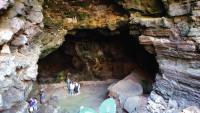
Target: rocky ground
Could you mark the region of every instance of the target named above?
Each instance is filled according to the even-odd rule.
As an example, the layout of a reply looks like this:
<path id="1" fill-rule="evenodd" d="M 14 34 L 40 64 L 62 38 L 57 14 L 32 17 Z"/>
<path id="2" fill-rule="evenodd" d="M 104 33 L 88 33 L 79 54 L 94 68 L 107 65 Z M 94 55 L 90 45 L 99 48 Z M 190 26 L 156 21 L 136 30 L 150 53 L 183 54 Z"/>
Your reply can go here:
<path id="1" fill-rule="evenodd" d="M 39 105 L 39 109 L 37 113 L 77 113 L 79 110 L 80 106 L 83 106 L 90 107 L 96 110 L 97 112 L 99 106 L 107 97 L 108 90 L 107 89 L 109 85 L 116 81 L 117 80 L 108 80 L 106 81 L 85 81 L 81 82 L 81 93 L 78 95 L 73 95 L 75 96 L 68 95 L 68 93 L 66 89 L 66 83 L 62 82 L 63 83 L 45 84 L 37 86 L 37 84 L 35 89 L 36 90 L 32 92 L 30 96 L 31 97 L 35 97 L 39 98 L 38 95 L 38 89 L 39 87 L 43 87 L 44 88 L 47 99 L 45 100 L 47 100 L 46 104 L 41 105 L 40 103 Z"/>

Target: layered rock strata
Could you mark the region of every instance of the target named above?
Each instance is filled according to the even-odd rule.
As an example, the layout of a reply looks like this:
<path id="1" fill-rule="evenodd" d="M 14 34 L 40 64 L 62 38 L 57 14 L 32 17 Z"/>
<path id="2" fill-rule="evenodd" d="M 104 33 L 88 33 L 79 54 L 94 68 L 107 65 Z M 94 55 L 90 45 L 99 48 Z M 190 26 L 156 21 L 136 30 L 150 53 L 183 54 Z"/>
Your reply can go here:
<path id="1" fill-rule="evenodd" d="M 138 23 L 146 27 L 141 36 L 139 36 L 140 43 L 145 46 L 146 50 L 152 53 L 156 54 L 156 58 L 158 63 L 159 63 L 160 73 L 157 74 L 156 81 L 154 85 L 154 89 L 149 98 L 149 104 L 148 109 L 152 112 L 176 112 L 175 109 L 179 107 L 184 107 L 190 105 L 194 105 L 199 106 L 199 102 L 200 96 L 199 88 L 200 83 L 199 80 L 200 76 L 199 65 L 199 42 L 198 42 L 200 26 L 199 25 L 199 17 L 200 1 L 181 1 L 177 2 L 173 0 L 169 0 L 167 1 L 163 1 L 168 15 L 168 17 L 148 18 L 150 17 L 135 17 L 133 13 L 131 23 L 132 24 Z M 159 100 L 155 98 L 160 98 Z"/>

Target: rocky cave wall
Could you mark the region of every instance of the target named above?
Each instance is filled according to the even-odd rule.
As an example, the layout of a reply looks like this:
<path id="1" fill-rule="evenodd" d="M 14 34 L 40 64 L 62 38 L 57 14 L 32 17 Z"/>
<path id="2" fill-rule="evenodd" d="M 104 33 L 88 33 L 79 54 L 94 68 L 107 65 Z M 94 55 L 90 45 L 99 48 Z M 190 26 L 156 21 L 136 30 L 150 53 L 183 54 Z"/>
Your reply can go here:
<path id="1" fill-rule="evenodd" d="M 80 1 L 76 4 L 77 1 L 71 1 L 55 0 L 57 1 L 44 0 L 43 8 L 40 0 L 0 0 L 0 43 L 2 48 L 0 56 L 0 81 L 0 111 L 7 113 L 13 113 L 19 111 L 27 113 L 27 104 L 25 101 L 27 96 L 31 89 L 32 84 L 32 80 L 35 80 L 37 75 L 37 64 L 38 59 L 46 56 L 60 46 L 64 41 L 64 37 L 70 29 L 83 29 L 106 28 L 114 30 L 124 23 L 129 23 L 130 29 L 130 34 L 134 37 L 139 35 L 139 40 L 146 50 L 156 55 L 157 62 L 159 63 L 160 72 L 157 74 L 156 81 L 154 85 L 154 89 L 148 100 L 149 104 L 147 107 L 150 112 L 158 112 L 158 113 L 166 111 L 171 112 L 179 107 L 185 107 L 191 105 L 195 105 L 199 106 L 200 92 L 199 88 L 200 84 L 199 56 L 200 18 L 200 1 L 196 0 L 122 0 L 110 0 L 109 4 L 106 2 L 87 0 L 89 1 Z"/>
<path id="2" fill-rule="evenodd" d="M 0 42 L 1 46 L 0 61 L 0 112 L 15 113 L 19 111 L 23 112 L 27 112 L 27 108 L 28 104 L 25 101 L 28 95 L 31 90 L 33 80 L 36 80 L 37 72 L 37 62 L 39 58 L 40 51 L 39 47 L 31 42 L 32 38 L 40 32 L 43 25 L 42 21 L 43 19 L 42 8 L 40 2 L 36 1 L 16 0 L 1 0 L 0 3 Z"/>
<path id="3" fill-rule="evenodd" d="M 199 106 L 199 99 L 200 95 L 199 88 L 199 76 L 200 72 L 199 67 L 199 32 L 200 28 L 199 24 L 200 8 L 200 2 L 193 0 L 184 0 L 180 1 L 168 0 L 163 2 L 167 12 L 167 17 L 155 18 L 143 18 L 137 19 L 133 16 L 131 23 L 141 23 L 147 27 L 139 38 L 141 44 L 142 44 L 151 52 L 157 54 L 157 59 L 161 73 L 157 74 L 156 81 L 154 85 L 154 90 L 151 94 L 149 100 L 149 105 L 148 107 L 151 112 L 159 112 L 166 111 L 166 109 L 171 109 L 168 107 L 172 107 L 174 109 L 168 110 L 171 112 L 178 107 L 185 107 L 189 105 L 195 105 Z M 156 95 L 163 96 L 160 98 Z"/>

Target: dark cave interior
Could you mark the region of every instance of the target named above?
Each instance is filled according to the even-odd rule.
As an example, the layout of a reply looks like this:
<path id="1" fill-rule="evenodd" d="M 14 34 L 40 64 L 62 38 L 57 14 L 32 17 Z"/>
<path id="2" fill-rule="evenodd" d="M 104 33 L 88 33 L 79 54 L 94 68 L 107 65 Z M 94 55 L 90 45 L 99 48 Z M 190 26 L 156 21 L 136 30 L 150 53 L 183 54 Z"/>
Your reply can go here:
<path id="1" fill-rule="evenodd" d="M 129 30 L 126 26 L 121 28 L 114 31 L 111 31 L 107 29 L 77 29 L 72 31 L 65 36 L 65 42 L 56 50 L 52 53 L 47 56 L 47 57 L 40 59 L 39 63 L 39 72 L 38 79 L 39 83 L 46 83 L 59 82 L 65 80 L 68 73 L 70 73 L 70 78 L 79 81 L 96 80 L 117 79 L 121 79 L 125 77 L 133 71 L 139 69 L 149 74 L 145 77 L 154 83 L 156 73 L 158 72 L 158 65 L 155 58 L 155 55 L 149 53 L 144 49 L 142 45 L 139 44 L 137 36 L 130 35 Z"/>

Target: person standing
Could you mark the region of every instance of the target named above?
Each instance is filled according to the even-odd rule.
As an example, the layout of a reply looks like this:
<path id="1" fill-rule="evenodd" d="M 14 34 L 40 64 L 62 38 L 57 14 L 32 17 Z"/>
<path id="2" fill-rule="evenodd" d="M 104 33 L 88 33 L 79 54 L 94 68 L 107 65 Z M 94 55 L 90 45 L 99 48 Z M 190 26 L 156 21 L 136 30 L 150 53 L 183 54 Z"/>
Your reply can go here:
<path id="1" fill-rule="evenodd" d="M 67 80 L 67 89 L 69 95 L 70 93 L 70 85 L 71 81 L 68 77 Z"/>
<path id="2" fill-rule="evenodd" d="M 43 104 L 45 103 L 45 93 L 43 89 L 41 89 L 40 92 L 40 103 Z"/>
<path id="3" fill-rule="evenodd" d="M 77 88 L 78 86 L 77 90 L 78 88 L 78 94 L 80 94 L 80 84 L 79 82 Z"/>
<path id="4" fill-rule="evenodd" d="M 36 98 L 33 99 L 34 104 L 33 107 L 34 111 L 37 111 L 37 103 L 38 103 Z"/>
<path id="5" fill-rule="evenodd" d="M 75 85 L 74 92 L 76 96 L 78 93 L 78 83 L 76 81 L 74 85 Z"/>
<path id="6" fill-rule="evenodd" d="M 73 95 L 74 93 L 75 84 L 71 82 L 70 85 L 70 95 Z"/>
<path id="7" fill-rule="evenodd" d="M 30 98 L 29 102 L 28 100 L 29 106 L 29 112 L 32 113 L 33 113 L 34 109 L 34 102 L 33 98 Z"/>

